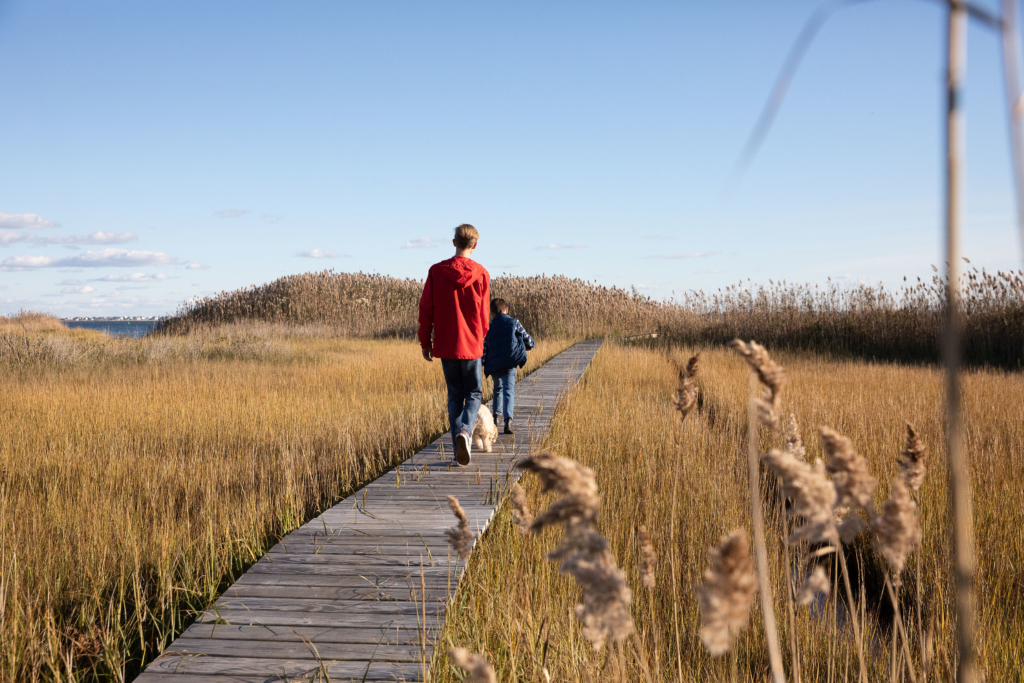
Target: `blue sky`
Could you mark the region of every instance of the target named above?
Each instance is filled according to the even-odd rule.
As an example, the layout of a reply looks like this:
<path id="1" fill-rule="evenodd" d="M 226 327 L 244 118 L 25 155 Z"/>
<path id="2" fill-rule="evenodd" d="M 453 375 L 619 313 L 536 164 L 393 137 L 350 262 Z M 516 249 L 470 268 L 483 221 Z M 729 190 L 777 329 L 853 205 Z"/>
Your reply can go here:
<path id="1" fill-rule="evenodd" d="M 664 297 L 690 289 L 714 289 L 743 279 L 824 282 L 828 277 L 893 285 L 941 263 L 943 9 L 936 3 L 882 0 L 844 9 L 831 19 L 811 48 L 761 152 L 738 185 L 729 185 L 730 173 L 792 42 L 817 2 L 288 2 L 156 0 L 149 2 L 0 1 L 0 314 L 27 308 L 67 315 L 167 314 L 188 298 L 260 283 L 286 274 L 328 268 L 422 278 L 430 264 L 449 256 L 451 229 L 460 222 L 473 222 L 483 235 L 475 257 L 494 274 L 563 273 Z M 991 269 L 1021 268 L 1021 240 L 1015 229 L 998 39 L 978 26 L 968 36 L 966 256 Z"/>

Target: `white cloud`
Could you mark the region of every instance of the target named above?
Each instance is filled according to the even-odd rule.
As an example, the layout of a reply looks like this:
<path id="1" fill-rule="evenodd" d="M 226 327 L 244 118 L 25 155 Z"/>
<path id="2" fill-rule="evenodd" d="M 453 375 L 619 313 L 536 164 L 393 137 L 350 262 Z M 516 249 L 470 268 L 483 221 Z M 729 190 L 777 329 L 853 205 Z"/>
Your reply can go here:
<path id="1" fill-rule="evenodd" d="M 277 214 L 271 214 L 265 213 L 260 215 L 261 219 L 269 223 L 277 223 L 285 219 L 285 216 Z"/>
<path id="2" fill-rule="evenodd" d="M 719 251 L 713 251 L 709 252 L 695 252 L 660 255 L 652 255 L 645 258 L 664 259 L 682 259 L 703 258 L 713 256 L 719 254 Z"/>
<path id="3" fill-rule="evenodd" d="M 234 218 L 242 216 L 250 212 L 244 209 L 229 209 L 213 212 L 218 216 L 223 219 Z"/>
<path id="4" fill-rule="evenodd" d="M 322 259 L 323 258 L 338 258 L 339 254 L 337 252 L 329 250 L 322 250 L 318 248 L 296 252 L 295 256 L 301 257 Z"/>
<path id="5" fill-rule="evenodd" d="M 35 268 L 56 267 L 134 267 L 173 264 L 179 259 L 160 252 L 108 248 L 99 250 L 89 250 L 71 257 L 61 258 L 31 255 L 20 255 L 0 260 L 0 271 L 22 270 Z"/>
<path id="6" fill-rule="evenodd" d="M 127 242 L 133 242 L 139 238 L 134 232 L 108 232 L 101 230 L 97 230 L 94 232 L 90 232 L 87 237 L 83 238 L 78 237 L 66 238 L 50 238 L 50 244 L 98 245 L 122 245 Z M 61 242 L 51 242 L 55 239 Z"/>
<path id="7" fill-rule="evenodd" d="M 79 235 L 43 237 L 29 233 L 17 231 L 0 230 L 0 244 L 8 246 L 14 243 L 22 243 L 44 245 L 61 245 L 73 247 L 73 245 L 94 245 L 117 244 L 133 241 L 138 239 L 136 234 L 129 232 L 122 233 L 97 231 L 85 236 Z"/>
<path id="8" fill-rule="evenodd" d="M 211 266 L 203 264 L 196 262 L 191 262 L 184 267 L 188 270 L 198 270 L 209 269 Z"/>
<path id="9" fill-rule="evenodd" d="M 100 267 L 112 266 L 117 267 L 134 267 L 172 264 L 177 263 L 178 259 L 161 252 L 107 248 L 99 250 L 88 250 L 79 255 L 63 259 L 61 265 L 67 266 Z"/>
<path id="10" fill-rule="evenodd" d="M 579 243 L 569 244 L 567 245 L 553 243 L 534 248 L 537 250 L 552 250 L 577 249 L 586 248 L 587 245 Z"/>
<path id="11" fill-rule="evenodd" d="M 44 219 L 36 214 L 23 213 L 17 214 L 9 214 L 0 212 L 0 228 L 15 230 L 33 229 L 33 230 L 49 228 L 58 226 L 58 223 Z"/>
<path id="12" fill-rule="evenodd" d="M 14 243 L 27 241 L 28 235 L 19 231 L 0 230 L 0 245 L 7 246 Z"/>
<path id="13" fill-rule="evenodd" d="M 60 286 L 75 286 L 84 284 L 84 282 L 80 280 L 74 279 L 68 279 L 57 283 L 59 287 Z"/>
<path id="14" fill-rule="evenodd" d="M 51 267 L 57 265 L 58 259 L 54 257 L 30 255 L 21 255 L 0 260 L 0 270 L 19 270 L 31 268 Z"/>
<path id="15" fill-rule="evenodd" d="M 131 274 L 117 275 L 112 274 L 101 278 L 97 278 L 92 281 L 105 282 L 149 282 L 160 281 L 170 279 L 167 275 L 161 273 L 151 274 L 153 275 L 136 272 Z"/>
<path id="16" fill-rule="evenodd" d="M 62 289 L 60 293 L 69 294 L 85 294 L 94 291 L 93 287 L 86 285 L 80 286 L 67 286 Z"/>
<path id="17" fill-rule="evenodd" d="M 435 247 L 444 242 L 444 239 L 429 237 L 423 237 L 407 241 L 401 248 L 404 249 L 409 249 L 430 248 Z"/>

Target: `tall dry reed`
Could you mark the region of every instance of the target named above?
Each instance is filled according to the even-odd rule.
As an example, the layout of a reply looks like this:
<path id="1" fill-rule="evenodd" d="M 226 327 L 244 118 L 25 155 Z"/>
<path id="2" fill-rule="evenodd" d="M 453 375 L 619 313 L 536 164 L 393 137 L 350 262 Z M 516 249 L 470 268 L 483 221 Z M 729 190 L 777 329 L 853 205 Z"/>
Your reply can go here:
<path id="1" fill-rule="evenodd" d="M 772 472 L 762 472 L 767 554 L 774 608 L 781 616 L 779 628 L 787 672 L 804 680 L 857 680 L 860 643 L 868 680 L 908 679 L 947 680 L 957 667 L 953 569 L 943 447 L 942 377 L 938 370 L 782 353 L 775 360 L 786 366 L 788 383 L 780 408 L 795 418 L 787 431 L 763 430 L 758 437 L 758 451 L 780 454 L 799 480 L 775 493 Z M 728 658 L 714 659 L 702 644 L 698 586 L 707 563 L 707 550 L 736 528 L 750 529 L 746 471 L 747 383 L 744 361 L 718 349 L 702 349 L 698 406 L 681 427 L 673 400 L 678 384 L 678 369 L 693 350 L 605 345 L 558 415 L 545 445 L 591 468 L 603 498 L 597 524 L 634 588 L 632 616 L 637 630 L 624 651 L 629 679 L 660 681 L 727 680 L 735 662 L 737 680 L 761 681 L 769 670 L 765 633 L 755 605 L 750 627 L 739 633 Z M 546 556 L 560 540 L 548 533 L 524 541 L 513 524 L 511 510 L 501 509 L 474 554 L 440 637 L 473 644 L 490 657 L 499 680 L 543 680 L 546 669 L 554 680 L 600 679 L 606 659 L 594 653 L 572 611 L 580 596 L 574 582 L 549 566 Z M 1018 418 L 1024 407 L 1024 392 L 1017 376 L 993 371 L 970 371 L 964 376 L 965 451 L 984 496 L 978 498 L 980 661 L 988 680 L 1012 680 L 1024 655 L 1024 603 L 1010 567 L 1024 562 L 1019 536 L 1024 517 L 1013 493 L 1024 487 L 1024 427 Z M 835 486 L 824 463 L 830 460 L 847 498 L 859 504 L 870 477 L 884 483 L 872 493 L 868 508 L 884 516 L 886 502 L 903 495 L 885 483 L 901 479 L 901 459 L 924 461 L 925 444 L 931 447 L 930 471 L 912 494 L 921 533 L 920 545 L 907 544 L 900 586 L 894 584 L 895 569 L 883 551 L 887 538 L 867 528 L 849 544 L 839 545 Z M 644 524 L 659 555 L 653 590 L 640 579 L 643 555 L 636 531 Z M 798 424 L 834 426 L 828 441 L 799 439 Z M 548 495 L 528 479 L 523 484 L 531 506 L 543 509 Z M 434 662 L 435 681 L 455 681 L 441 658 Z M 848 561 L 849 591 L 845 587 L 839 556 Z M 681 457 L 677 487 L 669 465 Z M 915 441 L 909 442 L 904 420 L 913 421 Z M 887 540 L 901 542 L 913 538 L 900 531 Z M 867 523 L 869 511 L 846 511 Z M 817 521 L 817 532 L 793 533 Z M 912 516 L 903 515 L 903 529 L 913 529 Z M 787 562 L 785 538 L 794 537 Z M 861 634 L 853 633 L 854 614 Z"/>
<path id="2" fill-rule="evenodd" d="M 445 431 L 445 388 L 438 363 L 424 363 L 414 342 L 348 340 L 327 324 L 288 325 L 262 322 L 241 322 L 181 335 L 119 340 L 85 330 L 45 329 L 27 333 L 29 352 L 4 355 L 0 344 L 0 580 L 0 681 L 129 679 L 179 632 L 193 613 L 206 608 L 222 588 L 289 531 Z M 526 369 L 530 371 L 568 343 L 541 339 Z"/>

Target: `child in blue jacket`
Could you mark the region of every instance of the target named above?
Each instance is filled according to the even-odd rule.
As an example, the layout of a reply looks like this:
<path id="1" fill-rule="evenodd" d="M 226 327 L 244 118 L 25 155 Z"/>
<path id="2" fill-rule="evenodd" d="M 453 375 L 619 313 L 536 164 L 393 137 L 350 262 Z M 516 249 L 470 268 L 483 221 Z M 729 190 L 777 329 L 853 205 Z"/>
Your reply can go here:
<path id="1" fill-rule="evenodd" d="M 514 397 L 517 369 L 525 365 L 527 358 L 527 351 L 534 348 L 535 342 L 517 319 L 508 315 L 508 304 L 504 299 L 498 298 L 491 301 L 490 306 L 491 321 L 489 329 L 484 340 L 482 361 L 484 375 L 492 377 L 494 382 L 494 416 L 496 424 L 500 414 L 504 414 L 504 434 L 512 434 L 511 424 L 513 417 Z"/>

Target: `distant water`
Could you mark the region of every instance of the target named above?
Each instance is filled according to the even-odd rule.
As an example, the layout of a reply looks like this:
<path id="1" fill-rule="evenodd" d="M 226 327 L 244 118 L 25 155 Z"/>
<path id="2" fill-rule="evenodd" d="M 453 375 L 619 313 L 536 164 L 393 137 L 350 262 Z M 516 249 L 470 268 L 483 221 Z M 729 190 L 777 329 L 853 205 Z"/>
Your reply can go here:
<path id="1" fill-rule="evenodd" d="M 114 336 L 124 336 L 141 337 L 149 333 L 158 325 L 160 321 L 150 320 L 152 321 L 142 320 L 137 321 L 117 320 L 63 320 L 64 324 L 70 328 L 79 328 L 99 331 Z"/>

